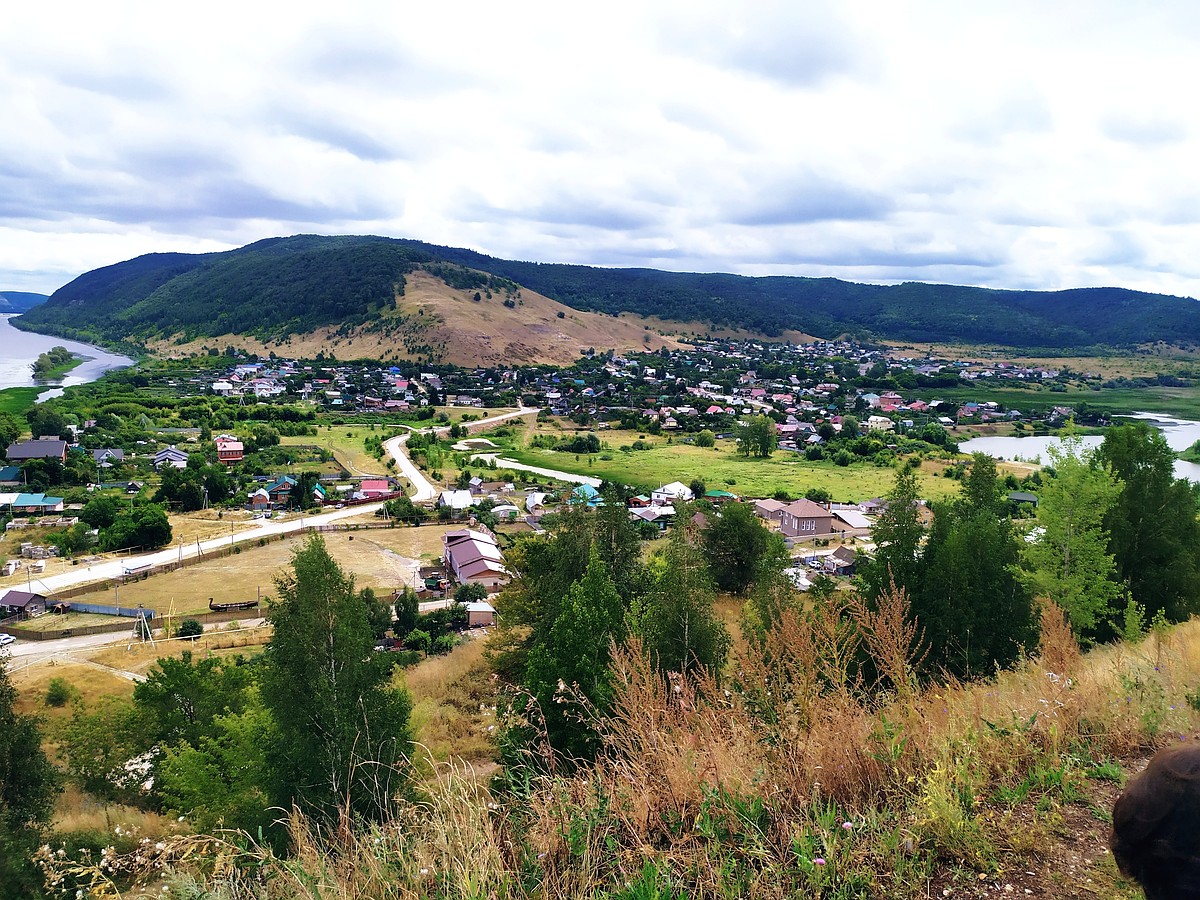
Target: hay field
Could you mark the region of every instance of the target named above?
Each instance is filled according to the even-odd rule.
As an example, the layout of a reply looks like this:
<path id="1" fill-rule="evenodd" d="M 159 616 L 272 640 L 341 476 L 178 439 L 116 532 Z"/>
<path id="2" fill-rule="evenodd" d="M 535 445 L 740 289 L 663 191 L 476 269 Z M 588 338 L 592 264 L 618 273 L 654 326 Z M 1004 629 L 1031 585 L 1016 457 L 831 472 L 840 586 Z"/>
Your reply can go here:
<path id="1" fill-rule="evenodd" d="M 290 565 L 292 554 L 308 537 L 293 537 L 259 546 L 244 546 L 239 553 L 211 558 L 202 563 L 120 586 L 104 586 L 74 599 L 80 602 L 113 604 L 118 590 L 121 606 L 135 606 L 140 603 L 162 615 L 167 614 L 173 603 L 176 616 L 207 612 L 210 597 L 222 602 L 255 599 L 260 588 L 264 597 L 274 592 L 274 578 Z M 426 562 L 441 556 L 441 538 L 449 526 L 428 525 L 417 528 L 403 527 L 326 533 L 324 537 L 331 554 L 346 571 L 355 576 L 357 587 L 369 587 L 379 592 L 389 592 L 412 582 L 413 561 Z"/>

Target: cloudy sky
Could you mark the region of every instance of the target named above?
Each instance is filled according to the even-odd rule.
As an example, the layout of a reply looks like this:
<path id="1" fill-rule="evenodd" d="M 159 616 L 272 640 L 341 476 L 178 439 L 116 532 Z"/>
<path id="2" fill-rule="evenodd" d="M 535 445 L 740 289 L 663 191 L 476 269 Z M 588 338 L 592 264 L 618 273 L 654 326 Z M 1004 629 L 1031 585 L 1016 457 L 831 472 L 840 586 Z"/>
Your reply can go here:
<path id="1" fill-rule="evenodd" d="M 411 237 L 517 259 L 753 274 L 829 275 L 863 281 L 925 280 L 1019 289 L 1109 284 L 1200 297 L 1200 102 L 1200 5 L 1194 3 L 1060 2 L 677 2 L 535 3 L 263 2 L 163 4 L 68 2 L 6 7 L 0 40 L 0 289 L 50 292 L 85 271 L 148 252 L 225 250 L 263 237 L 300 233 L 367 233 Z"/>

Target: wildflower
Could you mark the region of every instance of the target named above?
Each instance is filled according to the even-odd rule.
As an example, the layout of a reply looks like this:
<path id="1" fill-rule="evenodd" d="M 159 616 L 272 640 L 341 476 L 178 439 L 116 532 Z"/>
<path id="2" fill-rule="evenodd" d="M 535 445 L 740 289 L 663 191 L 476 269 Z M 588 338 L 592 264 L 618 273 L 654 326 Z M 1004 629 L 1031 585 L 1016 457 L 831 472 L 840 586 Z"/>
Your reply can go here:
<path id="1" fill-rule="evenodd" d="M 841 826 L 844 830 L 848 831 L 853 828 L 853 824 L 849 821 L 844 821 Z"/>
<path id="2" fill-rule="evenodd" d="M 825 866 L 827 861 L 823 858 L 819 857 L 813 860 L 815 866 Z"/>
<path id="3" fill-rule="evenodd" d="M 160 841 L 155 844 L 155 850 L 161 851 L 165 849 L 165 842 Z"/>

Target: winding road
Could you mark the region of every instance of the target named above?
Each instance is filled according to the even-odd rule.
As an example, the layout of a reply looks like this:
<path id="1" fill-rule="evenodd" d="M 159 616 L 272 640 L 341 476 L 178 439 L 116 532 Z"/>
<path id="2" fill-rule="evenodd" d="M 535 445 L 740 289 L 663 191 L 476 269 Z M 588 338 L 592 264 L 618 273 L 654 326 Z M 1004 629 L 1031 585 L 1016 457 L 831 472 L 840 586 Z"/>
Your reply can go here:
<path id="1" fill-rule="evenodd" d="M 57 575 L 29 579 L 24 583 L 10 585 L 16 589 L 31 589 L 49 596 L 58 590 L 92 582 L 101 583 L 115 579 L 132 570 L 178 562 L 237 544 L 256 541 L 260 538 L 298 532 L 305 528 L 327 524 L 377 511 L 384 504 L 373 503 L 317 514 L 292 514 L 285 518 L 268 520 L 242 531 L 235 531 L 232 522 L 230 535 L 143 554 L 104 560 Z M 128 634 L 114 633 L 65 638 L 34 644 L 13 645 L 9 648 L 14 656 L 34 655 L 43 656 L 128 640 Z M 412 431 L 384 441 L 384 447 L 396 462 L 399 473 L 413 484 L 413 502 L 430 502 L 437 496 L 437 490 L 411 461 L 403 449 Z M 471 430 L 537 412 L 536 408 L 520 408 L 465 424 Z M 434 429 L 439 436 L 449 431 L 448 425 Z"/>
<path id="2" fill-rule="evenodd" d="M 429 482 L 404 451 L 404 447 L 415 428 L 406 433 L 396 436 L 383 442 L 383 447 L 395 460 L 399 473 L 410 481 L 413 487 L 412 500 L 417 503 L 433 501 L 439 493 L 433 484 Z M 537 408 L 520 407 L 515 410 L 491 416 L 465 424 L 469 431 L 473 431 L 482 426 L 489 426 L 499 422 L 537 412 Z M 438 436 L 446 434 L 450 428 L 449 424 L 432 429 Z"/>

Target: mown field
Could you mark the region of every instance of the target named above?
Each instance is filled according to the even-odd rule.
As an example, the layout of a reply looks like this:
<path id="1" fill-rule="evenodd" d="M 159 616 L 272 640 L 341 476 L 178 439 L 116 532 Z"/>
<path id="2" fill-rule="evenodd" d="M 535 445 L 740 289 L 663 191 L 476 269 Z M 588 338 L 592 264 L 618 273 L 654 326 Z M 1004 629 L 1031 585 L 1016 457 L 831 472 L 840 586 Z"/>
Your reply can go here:
<path id="1" fill-rule="evenodd" d="M 242 546 L 241 552 L 213 558 L 203 563 L 118 586 L 104 586 L 74 599 L 78 602 L 113 604 L 118 590 L 122 606 L 135 606 L 140 603 L 164 616 L 173 606 L 176 616 L 207 612 L 209 598 L 224 602 L 256 599 L 260 588 L 264 597 L 274 592 L 274 578 L 290 564 L 292 553 L 308 537 L 291 537 L 259 546 Z M 355 576 L 358 588 L 370 587 L 378 592 L 390 592 L 411 581 L 411 563 L 416 560 L 426 562 L 440 557 L 445 526 L 428 525 L 417 528 L 403 527 L 328 533 L 324 536 L 331 553 L 344 569 Z"/>
<path id="2" fill-rule="evenodd" d="M 654 445 L 646 450 L 624 452 L 618 449 L 606 449 L 592 456 L 525 447 L 502 450 L 502 457 L 533 465 L 627 483 L 648 491 L 675 480 L 688 484 L 694 479 L 702 479 L 709 489 L 724 489 L 740 495 L 756 497 L 769 496 L 780 490 L 798 496 L 813 488 L 827 490 L 836 502 L 859 502 L 886 494 L 894 484 L 895 473 L 892 467 L 879 467 L 869 462 L 840 467 L 830 461 L 809 461 L 794 452 L 777 451 L 768 459 L 747 458 L 738 454 L 732 441 L 718 441 L 715 448 L 704 448 L 647 436 L 644 441 Z M 920 480 L 923 495 L 932 500 L 958 492 L 957 482 L 936 475 L 944 466 L 933 463 L 921 469 Z M 624 432 L 607 432 L 601 439 L 617 447 L 635 440 L 638 436 Z"/>

